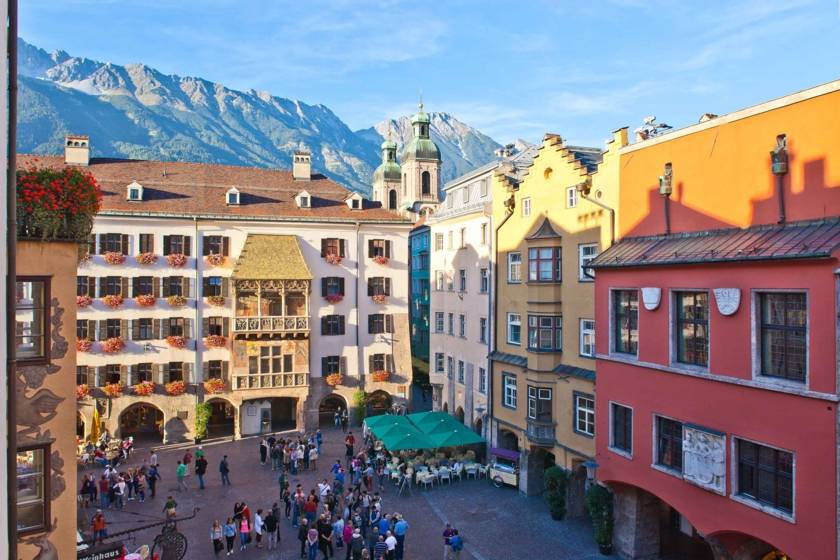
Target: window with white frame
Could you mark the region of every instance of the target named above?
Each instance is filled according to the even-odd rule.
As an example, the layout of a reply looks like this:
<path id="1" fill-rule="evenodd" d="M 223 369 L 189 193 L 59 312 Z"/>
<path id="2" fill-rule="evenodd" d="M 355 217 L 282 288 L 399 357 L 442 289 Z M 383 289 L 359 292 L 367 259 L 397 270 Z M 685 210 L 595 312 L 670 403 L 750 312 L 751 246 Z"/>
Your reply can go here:
<path id="1" fill-rule="evenodd" d="M 462 249 L 466 248 L 466 228 L 462 228 L 460 229 L 459 238 L 459 248 Z"/>
<path id="2" fill-rule="evenodd" d="M 522 199 L 522 217 L 529 217 L 531 214 L 531 200 L 528 196 Z"/>
<path id="3" fill-rule="evenodd" d="M 481 394 L 486 394 L 487 386 L 487 378 L 486 369 L 479 367 L 479 382 L 478 389 Z"/>
<path id="4" fill-rule="evenodd" d="M 674 297 L 676 309 L 674 315 L 674 334 L 676 339 L 675 360 L 680 363 L 704 367 L 708 367 L 709 351 L 709 301 L 708 292 L 675 292 Z"/>
<path id="5" fill-rule="evenodd" d="M 594 270 L 584 268 L 598 255 L 598 243 L 591 243 L 589 244 L 583 244 L 579 245 L 579 281 L 589 282 L 594 281 Z"/>
<path id="6" fill-rule="evenodd" d="M 487 331 L 488 322 L 486 317 L 480 317 L 479 322 L 479 341 L 482 343 L 487 343 L 488 340 Z"/>
<path id="7" fill-rule="evenodd" d="M 683 451 L 682 447 L 683 437 L 683 423 L 672 419 L 659 416 L 655 416 L 655 453 L 654 460 L 655 464 L 670 470 L 682 473 L 682 467 Z"/>
<path id="8" fill-rule="evenodd" d="M 594 396 L 580 393 L 574 393 L 574 430 L 578 433 L 592 437 L 595 433 L 595 403 Z"/>
<path id="9" fill-rule="evenodd" d="M 577 188 L 573 186 L 566 189 L 566 208 L 574 208 L 577 206 L 578 196 Z"/>
<path id="10" fill-rule="evenodd" d="M 435 333 L 444 333 L 444 312 L 435 312 Z"/>
<path id="11" fill-rule="evenodd" d="M 464 384 L 465 380 L 465 364 L 462 360 L 458 360 L 458 375 L 457 379 L 459 384 Z"/>
<path id="12" fill-rule="evenodd" d="M 481 245 L 487 245 L 488 243 L 488 223 L 485 222 L 481 224 L 480 229 L 480 233 Z"/>
<path id="13" fill-rule="evenodd" d="M 435 271 L 435 289 L 438 291 L 443 291 L 444 287 L 444 271 Z"/>
<path id="14" fill-rule="evenodd" d="M 610 434 L 610 447 L 623 453 L 632 454 L 632 409 L 628 407 L 615 403 L 611 403 Z"/>
<path id="15" fill-rule="evenodd" d="M 580 355 L 587 357 L 595 357 L 595 321 L 588 319 L 580 319 L 580 325 L 579 329 L 580 333 Z"/>
<path id="16" fill-rule="evenodd" d="M 464 314 L 460 314 L 459 317 L 459 336 L 463 338 L 466 337 L 466 315 Z"/>
<path id="17" fill-rule="evenodd" d="M 467 278 L 466 269 L 459 269 L 459 292 L 464 293 L 467 291 Z"/>
<path id="18" fill-rule="evenodd" d="M 502 377 L 503 397 L 503 406 L 510 408 L 517 409 L 517 389 L 516 376 L 508 373 L 503 373 Z"/>
<path id="19" fill-rule="evenodd" d="M 480 282 L 479 293 L 488 293 L 489 291 L 490 281 L 489 272 L 487 268 L 480 268 Z"/>
<path id="20" fill-rule="evenodd" d="M 448 379 L 452 379 L 453 372 L 454 366 L 454 358 L 451 356 L 447 356 L 447 377 Z"/>
<path id="21" fill-rule="evenodd" d="M 444 354 L 439 352 L 435 354 L 435 373 L 444 373 L 445 363 Z"/>
<path id="22" fill-rule="evenodd" d="M 541 388 L 532 386 L 528 386 L 528 418 L 536 421 L 549 423 L 553 421 L 552 408 L 552 388 Z"/>
<path id="23" fill-rule="evenodd" d="M 447 331 L 449 335 L 454 335 L 454 314 L 452 313 L 448 313 L 447 317 L 448 321 L 448 327 Z"/>
<path id="24" fill-rule="evenodd" d="M 793 514 L 794 493 L 794 454 L 790 452 L 735 437 L 737 464 L 737 484 L 736 495 L 788 514 Z"/>
<path id="25" fill-rule="evenodd" d="M 469 186 L 466 186 L 462 188 L 462 202 L 465 204 L 469 202 L 470 196 L 470 191 Z"/>
<path id="26" fill-rule="evenodd" d="M 488 190 L 489 178 L 486 177 L 480 180 L 480 192 L 482 197 L 486 197 L 488 193 Z"/>
<path id="27" fill-rule="evenodd" d="M 806 379 L 807 365 L 806 337 L 807 333 L 807 294 L 794 292 L 787 293 L 770 292 L 757 294 L 757 303 L 760 310 L 758 314 L 760 366 L 760 375 L 804 383 Z"/>
<path id="28" fill-rule="evenodd" d="M 508 268 L 508 283 L 521 283 L 522 279 L 522 257 L 520 252 L 511 252 L 507 254 Z"/>
<path id="29" fill-rule="evenodd" d="M 448 231 L 447 234 L 447 246 L 450 250 L 454 248 L 454 232 L 452 231 Z"/>
<path id="30" fill-rule="evenodd" d="M 521 316 L 517 313 L 507 313 L 507 343 L 515 345 L 521 345 Z"/>
<path id="31" fill-rule="evenodd" d="M 442 251 L 444 248 L 444 238 L 443 233 L 436 233 L 435 236 L 435 250 L 438 251 Z"/>
<path id="32" fill-rule="evenodd" d="M 613 301 L 613 352 L 636 355 L 638 351 L 638 290 L 615 290 L 612 295 Z"/>
<path id="33" fill-rule="evenodd" d="M 528 349 L 533 351 L 544 352 L 558 352 L 562 351 L 562 316 L 536 315 L 528 315 Z"/>

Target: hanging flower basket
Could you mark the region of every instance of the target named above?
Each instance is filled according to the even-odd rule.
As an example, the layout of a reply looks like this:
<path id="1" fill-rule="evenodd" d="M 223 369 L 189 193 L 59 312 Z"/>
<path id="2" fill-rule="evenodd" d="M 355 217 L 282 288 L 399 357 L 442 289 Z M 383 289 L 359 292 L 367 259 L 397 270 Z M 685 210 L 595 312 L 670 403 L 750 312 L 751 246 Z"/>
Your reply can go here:
<path id="1" fill-rule="evenodd" d="M 122 337 L 113 337 L 107 339 L 101 343 L 102 352 L 111 354 L 120 352 L 124 349 L 125 343 Z"/>
<path id="2" fill-rule="evenodd" d="M 390 377 L 390 372 L 382 370 L 372 372 L 371 377 L 374 382 L 383 382 L 387 381 Z"/>
<path id="3" fill-rule="evenodd" d="M 206 393 L 213 394 L 224 392 L 226 389 L 226 384 L 224 380 L 217 378 L 212 378 L 205 381 L 203 385 Z"/>
<path id="4" fill-rule="evenodd" d="M 87 338 L 80 338 L 82 339 L 77 339 L 76 344 L 76 348 L 77 352 L 84 353 L 88 352 L 92 349 L 93 345 L 93 341 Z"/>
<path id="5" fill-rule="evenodd" d="M 165 389 L 167 393 L 172 396 L 176 396 L 184 394 L 186 390 L 186 384 L 182 381 L 173 381 L 165 384 Z"/>
<path id="6" fill-rule="evenodd" d="M 155 389 L 155 383 L 151 381 L 143 381 L 138 383 L 133 386 L 133 391 L 135 395 L 142 396 L 147 396 L 153 393 Z"/>
<path id="7" fill-rule="evenodd" d="M 339 373 L 328 374 L 325 379 L 326 383 L 330 386 L 336 386 L 342 383 L 344 377 Z"/>
<path id="8" fill-rule="evenodd" d="M 165 340 L 170 347 L 176 349 L 185 349 L 187 341 L 186 337 L 177 335 L 170 335 L 172 336 L 167 336 Z"/>
<path id="9" fill-rule="evenodd" d="M 221 307 L 225 305 L 225 296 L 215 295 L 213 296 L 207 296 L 206 300 L 208 304 L 217 307 Z"/>
<path id="10" fill-rule="evenodd" d="M 81 400 L 90 397 L 90 387 L 86 384 L 80 384 L 82 385 L 77 385 L 76 390 L 76 396 L 77 400 Z"/>
<path id="11" fill-rule="evenodd" d="M 156 254 L 149 252 L 144 252 L 146 253 L 141 253 L 135 256 L 136 262 L 141 265 L 151 265 L 157 262 L 158 258 Z"/>
<path id="12" fill-rule="evenodd" d="M 177 268 L 185 266 L 188 260 L 186 255 L 178 253 L 180 254 L 173 254 L 167 255 L 167 261 L 170 267 L 175 267 Z"/>
<path id="13" fill-rule="evenodd" d="M 103 303 L 107 306 L 113 309 L 119 308 L 124 302 L 123 296 L 119 295 L 107 295 L 102 298 Z"/>
<path id="14" fill-rule="evenodd" d="M 226 260 L 226 256 L 219 254 L 211 254 L 206 256 L 206 262 L 211 266 L 216 267 L 220 266 L 224 264 Z"/>
<path id="15" fill-rule="evenodd" d="M 340 255 L 331 253 L 325 256 L 325 258 L 326 262 L 332 265 L 339 265 L 343 260 L 343 259 Z"/>
<path id="16" fill-rule="evenodd" d="M 172 295 L 167 297 L 167 303 L 172 307 L 182 307 L 186 305 L 187 301 L 185 297 L 178 295 Z"/>
<path id="17" fill-rule="evenodd" d="M 120 265 L 124 263 L 126 259 L 126 256 L 120 252 L 105 252 L 103 255 L 103 259 L 105 263 L 112 265 Z"/>
<path id="18" fill-rule="evenodd" d="M 122 383 L 110 383 L 103 386 L 102 389 L 106 396 L 113 398 L 120 397 L 123 393 L 124 388 Z"/>
<path id="19" fill-rule="evenodd" d="M 78 308 L 86 308 L 92 304 L 93 300 L 90 296 L 86 295 L 76 296 L 76 303 Z"/>
<path id="20" fill-rule="evenodd" d="M 224 348 L 227 344 L 227 338 L 223 336 L 219 335 L 208 335 L 204 340 L 207 347 L 212 348 Z"/>
<path id="21" fill-rule="evenodd" d="M 343 295 L 335 294 L 333 295 L 329 295 L 325 296 L 325 300 L 329 303 L 332 304 L 336 304 L 342 301 L 343 299 Z"/>
<path id="22" fill-rule="evenodd" d="M 151 307 L 155 305 L 156 299 L 154 295 L 148 294 L 142 294 L 144 295 L 139 295 L 134 298 L 138 306 L 143 307 Z"/>
<path id="23" fill-rule="evenodd" d="M 383 266 L 388 264 L 389 260 L 388 258 L 382 255 L 378 255 L 373 258 L 374 262 L 378 264 Z"/>
<path id="24" fill-rule="evenodd" d="M 383 304 L 387 303 L 387 296 L 383 294 L 378 294 L 371 297 L 372 301 L 377 304 Z"/>

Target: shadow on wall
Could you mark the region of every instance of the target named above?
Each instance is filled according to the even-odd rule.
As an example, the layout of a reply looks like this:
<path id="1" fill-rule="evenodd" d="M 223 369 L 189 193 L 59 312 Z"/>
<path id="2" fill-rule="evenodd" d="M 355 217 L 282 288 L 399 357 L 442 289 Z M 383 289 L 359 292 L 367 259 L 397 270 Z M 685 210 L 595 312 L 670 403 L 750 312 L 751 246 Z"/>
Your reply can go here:
<path id="1" fill-rule="evenodd" d="M 165 423 L 165 443 L 178 443 L 188 441 L 186 436 L 190 431 L 182 419 L 175 416 Z"/>

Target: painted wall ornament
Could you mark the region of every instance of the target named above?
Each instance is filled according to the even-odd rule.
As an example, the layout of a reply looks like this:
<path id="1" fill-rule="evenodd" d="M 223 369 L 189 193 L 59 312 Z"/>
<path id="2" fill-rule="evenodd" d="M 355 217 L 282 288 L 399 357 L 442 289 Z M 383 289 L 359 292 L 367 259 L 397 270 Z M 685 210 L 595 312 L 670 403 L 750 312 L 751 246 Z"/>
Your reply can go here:
<path id="1" fill-rule="evenodd" d="M 659 307 L 661 300 L 661 288 L 657 287 L 645 287 L 641 288 L 643 304 L 646 310 L 653 311 Z"/>
<path id="2" fill-rule="evenodd" d="M 722 315 L 727 316 L 733 315 L 738 310 L 740 303 L 740 288 L 715 288 L 713 291 L 718 310 Z"/>
<path id="3" fill-rule="evenodd" d="M 725 458 L 725 436 L 692 426 L 684 425 L 683 430 L 683 478 L 690 483 L 723 495 L 725 494 L 725 475 L 726 471 Z"/>

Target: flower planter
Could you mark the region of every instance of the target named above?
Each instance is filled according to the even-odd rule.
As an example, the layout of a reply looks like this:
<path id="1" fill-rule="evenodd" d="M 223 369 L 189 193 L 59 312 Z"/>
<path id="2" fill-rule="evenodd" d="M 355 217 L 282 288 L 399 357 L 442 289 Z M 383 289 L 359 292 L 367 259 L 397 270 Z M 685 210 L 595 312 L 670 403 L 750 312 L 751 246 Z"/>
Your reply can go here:
<path id="1" fill-rule="evenodd" d="M 171 254 L 166 256 L 167 262 L 170 267 L 180 268 L 186 265 L 188 259 L 186 255 L 182 254 Z"/>
<path id="2" fill-rule="evenodd" d="M 378 264 L 381 265 L 385 266 L 389 263 L 389 259 L 387 257 L 380 255 L 373 257 L 373 261 Z"/>
<path id="3" fill-rule="evenodd" d="M 210 254 L 205 259 L 208 265 L 215 267 L 221 266 L 225 263 L 226 259 L 225 255 L 217 254 Z"/>
<path id="4" fill-rule="evenodd" d="M 172 396 L 176 396 L 184 394 L 186 390 L 186 384 L 182 381 L 173 381 L 165 384 L 166 393 Z"/>
<path id="5" fill-rule="evenodd" d="M 143 307 L 151 307 L 155 305 L 156 301 L 155 296 L 147 294 L 139 295 L 134 298 L 138 306 Z"/>
<path id="6" fill-rule="evenodd" d="M 342 301 L 344 296 L 340 295 L 335 294 L 337 295 L 329 295 L 324 298 L 328 303 L 332 304 L 336 304 Z"/>
<path id="7" fill-rule="evenodd" d="M 371 297 L 371 299 L 374 303 L 382 305 L 383 304 L 387 303 L 387 297 L 386 295 L 378 294 L 380 295 L 375 295 Z"/>
<path id="8" fill-rule="evenodd" d="M 86 384 L 80 384 L 82 385 L 77 385 L 76 390 L 76 396 L 77 400 L 81 400 L 90 397 L 90 387 Z"/>
<path id="9" fill-rule="evenodd" d="M 209 305 L 216 307 L 221 307 L 225 305 L 226 300 L 224 296 L 209 296 L 205 299 Z"/>
<path id="10" fill-rule="evenodd" d="M 223 379 L 213 378 L 205 381 L 203 385 L 206 393 L 213 394 L 220 393 L 226 390 L 226 385 Z"/>
<path id="11" fill-rule="evenodd" d="M 182 307 L 186 305 L 187 301 L 185 297 L 178 295 L 167 296 L 167 303 L 172 307 Z"/>
<path id="12" fill-rule="evenodd" d="M 79 257 L 78 261 L 79 265 L 85 265 L 89 264 L 92 260 L 92 256 L 88 253 L 83 254 L 79 256 Z"/>
<path id="13" fill-rule="evenodd" d="M 182 349 L 186 347 L 187 338 L 183 336 L 173 335 L 171 336 L 167 336 L 165 340 L 170 347 L 176 349 Z"/>
<path id="14" fill-rule="evenodd" d="M 123 296 L 119 295 L 107 295 L 102 298 L 103 303 L 108 307 L 115 309 L 119 308 L 124 302 Z"/>
<path id="15" fill-rule="evenodd" d="M 104 262 L 110 265 L 120 265 L 124 263 L 126 259 L 125 255 L 119 252 L 105 252 L 103 255 Z"/>
<path id="16" fill-rule="evenodd" d="M 372 380 L 375 382 L 387 382 L 390 377 L 390 372 L 386 371 L 374 371 L 371 375 Z"/>
<path id="17" fill-rule="evenodd" d="M 143 381 L 133 386 L 133 394 L 140 396 L 147 396 L 154 393 L 155 387 L 155 383 L 150 381 Z"/>
<path id="18" fill-rule="evenodd" d="M 113 337 L 101 342 L 101 347 L 103 352 L 111 354 L 120 352 L 124 349 L 125 343 L 122 337 Z"/>
<path id="19" fill-rule="evenodd" d="M 344 377 L 339 373 L 334 373 L 326 376 L 325 381 L 330 386 L 336 386 L 342 383 Z"/>
<path id="20" fill-rule="evenodd" d="M 76 344 L 76 348 L 77 352 L 84 353 L 88 352 L 92 349 L 93 345 L 93 341 L 86 338 L 77 339 Z"/>
<path id="21" fill-rule="evenodd" d="M 227 338 L 223 336 L 219 335 L 210 335 L 204 338 L 205 344 L 208 348 L 222 348 L 226 347 L 227 343 Z"/>
<path id="22" fill-rule="evenodd" d="M 147 252 L 145 253 L 141 253 L 135 256 L 136 262 L 141 265 L 151 265 L 157 262 L 158 256 L 153 253 Z"/>
<path id="23" fill-rule="evenodd" d="M 101 387 L 106 396 L 113 398 L 122 396 L 124 388 L 121 383 L 111 383 Z"/>
<path id="24" fill-rule="evenodd" d="M 343 259 L 340 255 L 334 254 L 329 254 L 325 256 L 325 260 L 328 264 L 335 265 L 339 265 L 343 260 Z"/>
<path id="25" fill-rule="evenodd" d="M 78 308 L 84 308 L 88 307 L 92 304 L 93 300 L 90 296 L 86 295 L 76 296 L 76 303 Z"/>

